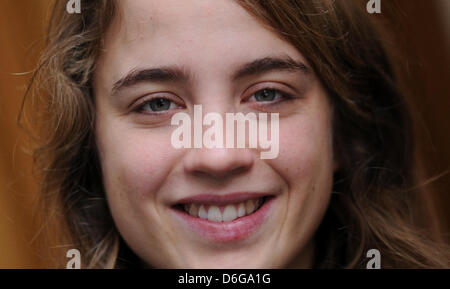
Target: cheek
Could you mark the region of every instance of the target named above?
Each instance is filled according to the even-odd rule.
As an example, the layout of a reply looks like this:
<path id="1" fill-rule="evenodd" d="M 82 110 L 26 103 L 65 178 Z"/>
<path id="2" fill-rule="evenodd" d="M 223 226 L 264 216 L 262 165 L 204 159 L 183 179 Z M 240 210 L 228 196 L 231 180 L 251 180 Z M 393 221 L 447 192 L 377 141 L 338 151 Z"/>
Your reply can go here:
<path id="1" fill-rule="evenodd" d="M 274 160 L 272 166 L 286 182 L 288 187 L 288 192 L 285 205 L 287 209 L 285 217 L 292 226 L 292 230 L 296 230 L 301 227 L 305 230 L 311 231 L 319 221 L 328 204 L 329 197 L 331 194 L 333 178 L 333 157 L 331 129 L 327 118 L 309 118 L 301 115 L 297 115 L 280 122 L 280 153 L 278 158 Z M 308 219 L 309 226 L 300 226 L 298 225 Z"/>
<path id="2" fill-rule="evenodd" d="M 274 159 L 272 164 L 277 170 L 288 182 L 292 186 L 302 184 L 306 181 L 324 175 L 330 174 L 330 168 L 332 172 L 333 163 L 332 146 L 332 137 L 330 128 L 326 121 L 321 122 L 312 120 L 304 119 L 300 117 L 293 117 L 280 122 L 280 152 L 278 158 Z"/>
<path id="3" fill-rule="evenodd" d="M 165 131 L 151 130 L 140 128 L 129 127 L 118 124 L 117 126 L 108 126 L 115 129 L 106 129 L 97 135 L 100 135 L 99 145 L 105 189 L 109 194 L 113 193 L 124 194 L 122 197 L 138 201 L 144 198 L 156 198 L 156 193 L 157 189 L 164 181 L 169 172 L 174 165 L 178 153 L 170 146 L 170 133 Z"/>
<path id="4" fill-rule="evenodd" d="M 333 174 L 333 160 L 331 127 L 327 118 L 312 117 L 299 114 L 287 119 L 280 120 L 280 156 L 272 161 L 271 166 L 284 180 L 287 185 L 287 190 L 279 204 L 285 208 L 280 216 L 280 223 L 283 223 L 286 234 L 284 236 L 284 243 L 286 247 L 291 247 L 295 250 L 302 250 L 312 238 L 319 225 L 328 206 L 332 188 Z"/>
<path id="5" fill-rule="evenodd" d="M 172 234 L 164 219 L 161 219 L 161 213 L 158 203 L 161 197 L 158 191 L 175 165 L 181 152 L 172 148 L 170 144 L 170 133 L 163 129 L 152 129 L 138 128 L 123 122 L 109 122 L 107 126 L 103 127 L 101 122 L 98 122 L 97 139 L 106 194 L 113 219 L 121 235 L 130 247 L 144 257 L 149 251 L 148 243 L 155 252 L 162 252 L 157 256 L 151 258 L 158 260 L 164 257 L 165 246 L 169 246 Z M 165 232 L 158 234 L 153 232 Z"/>

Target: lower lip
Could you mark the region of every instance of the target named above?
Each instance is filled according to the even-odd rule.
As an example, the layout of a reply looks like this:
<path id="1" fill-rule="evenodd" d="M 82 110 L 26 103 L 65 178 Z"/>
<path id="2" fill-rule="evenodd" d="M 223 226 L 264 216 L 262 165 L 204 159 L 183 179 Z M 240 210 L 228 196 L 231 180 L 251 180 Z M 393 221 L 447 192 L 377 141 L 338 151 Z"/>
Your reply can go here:
<path id="1" fill-rule="evenodd" d="M 194 217 L 183 211 L 178 209 L 173 209 L 176 215 L 188 228 L 204 238 L 216 242 L 234 242 L 246 239 L 258 231 L 263 224 L 270 211 L 275 199 L 274 196 L 266 199 L 262 206 L 255 212 L 247 216 L 236 219 L 230 222 L 215 222 L 200 218 Z"/>

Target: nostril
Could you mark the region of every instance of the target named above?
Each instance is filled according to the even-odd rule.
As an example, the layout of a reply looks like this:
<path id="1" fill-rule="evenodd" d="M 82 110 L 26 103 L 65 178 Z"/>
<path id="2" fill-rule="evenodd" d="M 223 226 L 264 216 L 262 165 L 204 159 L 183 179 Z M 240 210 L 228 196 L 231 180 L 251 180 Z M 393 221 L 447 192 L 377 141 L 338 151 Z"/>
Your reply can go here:
<path id="1" fill-rule="evenodd" d="M 231 170 L 230 174 L 234 174 L 233 175 L 237 174 L 241 174 L 247 172 L 250 168 L 250 166 L 242 166 Z"/>
<path id="2" fill-rule="evenodd" d="M 200 175 L 206 176 L 210 176 L 218 178 L 222 178 L 230 176 L 235 176 L 244 173 L 250 169 L 251 165 L 233 165 L 231 164 L 227 166 L 224 164 L 221 165 L 217 163 L 215 167 L 204 167 L 196 171 L 197 174 Z"/>
<path id="3" fill-rule="evenodd" d="M 254 157 L 251 151 L 246 149 L 227 149 L 193 149 L 185 156 L 184 163 L 184 168 L 186 173 L 194 174 L 198 176 L 203 176 L 222 177 L 244 173 L 250 169 L 253 165 Z"/>
<path id="4" fill-rule="evenodd" d="M 246 172 L 251 168 L 247 167 L 239 167 L 229 170 L 197 170 L 192 172 L 192 174 L 193 174 L 200 177 L 206 177 L 223 178 L 231 176 L 235 176 L 240 174 L 244 174 Z"/>

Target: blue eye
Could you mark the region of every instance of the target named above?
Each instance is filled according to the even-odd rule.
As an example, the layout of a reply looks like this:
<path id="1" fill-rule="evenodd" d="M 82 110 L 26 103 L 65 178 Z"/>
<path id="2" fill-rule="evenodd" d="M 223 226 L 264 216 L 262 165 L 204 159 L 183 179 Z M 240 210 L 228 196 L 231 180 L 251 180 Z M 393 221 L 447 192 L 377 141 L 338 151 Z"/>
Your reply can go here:
<path id="1" fill-rule="evenodd" d="M 140 110 L 142 111 L 157 112 L 163 112 L 175 107 L 176 107 L 176 104 L 172 101 L 166 98 L 153 98 L 153 99 L 146 101 L 140 106 Z"/>
<path id="2" fill-rule="evenodd" d="M 271 102 L 277 99 L 281 98 L 286 97 L 286 95 L 280 91 L 275 89 L 263 89 L 258 91 L 251 96 L 258 102 Z"/>

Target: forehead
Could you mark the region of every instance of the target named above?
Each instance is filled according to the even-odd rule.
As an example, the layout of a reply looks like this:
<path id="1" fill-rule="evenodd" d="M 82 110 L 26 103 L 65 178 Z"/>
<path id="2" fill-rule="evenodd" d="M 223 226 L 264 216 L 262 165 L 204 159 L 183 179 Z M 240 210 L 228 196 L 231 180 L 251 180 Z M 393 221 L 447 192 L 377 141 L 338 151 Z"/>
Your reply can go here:
<path id="1" fill-rule="evenodd" d="M 161 25 L 160 28 L 177 28 L 181 24 L 183 25 L 182 29 L 185 30 L 191 28 L 190 23 L 194 26 L 198 24 L 210 24 L 202 27 L 205 29 L 212 28 L 214 24 L 221 26 L 222 29 L 226 28 L 221 25 L 232 16 L 235 19 L 240 19 L 241 24 L 247 22 L 248 15 L 235 1 L 231 0 L 124 0 L 118 2 L 118 7 L 125 17 L 133 23 L 138 23 L 146 25 L 150 22 L 157 26 Z M 230 21 L 228 24 L 234 26 Z"/>
<path id="2" fill-rule="evenodd" d="M 104 52 L 102 56 L 105 60 L 107 71 L 113 76 L 111 81 L 118 79 L 131 69 L 147 65 L 158 66 L 175 65 L 191 68 L 198 68 L 215 66 L 215 72 L 220 73 L 251 59 L 275 55 L 288 55 L 297 60 L 305 61 L 298 51 L 288 43 L 283 40 L 234 1 L 227 0 L 123 0 L 118 2 L 118 12 L 106 36 Z"/>
<path id="3" fill-rule="evenodd" d="M 181 33 L 188 35 L 192 33 L 213 33 L 215 34 L 226 31 L 245 28 L 250 29 L 255 27 L 255 20 L 239 5 L 234 0 L 129 0 L 117 1 L 120 18 L 119 25 L 122 29 L 121 38 L 128 37 L 124 40 L 132 41 L 136 37 L 163 37 L 166 35 L 174 36 Z"/>

